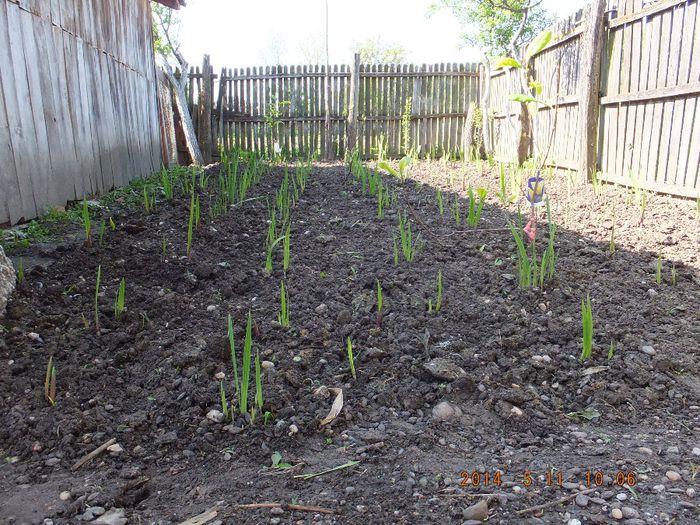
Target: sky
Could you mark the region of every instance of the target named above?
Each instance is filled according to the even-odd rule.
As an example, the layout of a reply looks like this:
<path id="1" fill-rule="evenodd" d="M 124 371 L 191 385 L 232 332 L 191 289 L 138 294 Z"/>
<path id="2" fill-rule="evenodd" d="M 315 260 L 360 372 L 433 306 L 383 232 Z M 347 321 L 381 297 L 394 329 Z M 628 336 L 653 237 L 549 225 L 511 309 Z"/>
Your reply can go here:
<path id="1" fill-rule="evenodd" d="M 280 61 L 284 64 L 301 64 L 309 62 L 303 58 L 323 51 L 325 26 L 325 0 L 188 0 L 186 7 L 181 10 L 182 23 L 180 33 L 181 49 L 187 60 L 193 65 L 200 64 L 204 54 L 210 54 L 213 68 L 258 66 Z M 378 39 L 385 43 L 396 43 L 407 50 L 407 61 L 415 63 L 465 62 L 478 61 L 481 55 L 477 49 L 465 48 L 460 38 L 461 28 L 449 12 L 444 9 L 428 18 L 427 13 L 434 0 L 329 0 L 329 52 L 331 64 L 351 63 L 354 44 L 370 39 Z M 569 15 L 587 3 L 587 0 L 544 0 L 544 6 L 557 16 Z"/>

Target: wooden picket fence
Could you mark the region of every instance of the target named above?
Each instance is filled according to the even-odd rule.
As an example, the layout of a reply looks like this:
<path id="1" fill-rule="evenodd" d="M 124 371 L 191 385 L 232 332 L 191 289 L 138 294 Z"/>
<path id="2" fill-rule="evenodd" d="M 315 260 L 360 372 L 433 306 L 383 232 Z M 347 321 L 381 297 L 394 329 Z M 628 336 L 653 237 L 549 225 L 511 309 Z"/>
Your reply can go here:
<path id="1" fill-rule="evenodd" d="M 617 9 L 606 9 L 605 0 L 595 0 L 592 4 L 553 27 L 554 40 L 531 61 L 533 76 L 545 87 L 540 98 L 551 106 L 541 108 L 534 120 L 533 151 L 539 155 L 547 155 L 546 164 L 557 168 L 582 171 L 590 177 L 595 172 L 603 180 L 646 189 L 696 198 L 700 195 L 700 45 L 700 11 L 697 0 L 660 0 L 651 4 L 642 0 L 619 0 Z M 517 139 L 519 135 L 518 104 L 508 100 L 511 94 L 521 92 L 514 72 L 500 70 L 490 73 L 490 93 L 487 112 L 492 115 L 491 132 L 496 159 L 504 161 L 515 161 Z"/>
<path id="2" fill-rule="evenodd" d="M 367 65 L 356 63 L 352 65 L 334 65 L 330 67 L 327 90 L 325 66 L 277 66 L 225 69 L 215 76 L 206 56 L 203 66 L 195 68 L 189 78 L 188 99 L 202 149 L 214 156 L 219 143 L 272 155 L 277 145 L 283 152 L 302 156 L 316 154 L 322 157 L 343 158 L 350 142 L 355 143 L 362 156 L 376 155 L 380 147 L 389 158 L 401 155 L 414 147 L 421 156 L 461 155 L 463 126 L 470 103 L 479 103 L 479 65 L 473 64 L 398 65 Z M 326 91 L 329 97 L 330 151 L 326 152 Z"/>

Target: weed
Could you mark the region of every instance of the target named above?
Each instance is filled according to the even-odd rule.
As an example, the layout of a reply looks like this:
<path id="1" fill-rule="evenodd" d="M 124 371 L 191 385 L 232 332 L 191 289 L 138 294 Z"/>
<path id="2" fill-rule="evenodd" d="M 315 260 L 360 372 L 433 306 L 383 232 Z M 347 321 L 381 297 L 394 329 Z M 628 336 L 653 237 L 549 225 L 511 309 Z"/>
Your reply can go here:
<path id="1" fill-rule="evenodd" d="M 478 226 L 484 205 L 487 193 L 487 189 L 482 187 L 478 188 L 477 192 L 479 200 L 478 205 L 476 205 L 472 188 L 469 186 L 469 204 L 467 220 L 469 227 L 474 228 Z"/>
<path id="2" fill-rule="evenodd" d="M 115 318 L 118 322 L 125 310 L 125 288 L 126 284 L 125 282 L 125 278 L 122 277 L 115 300 L 114 308 Z"/>
<path id="3" fill-rule="evenodd" d="M 92 246 L 92 240 L 91 223 L 89 207 L 88 202 L 86 198 L 84 198 L 82 204 L 82 218 L 83 226 L 85 233 L 85 244 L 88 248 Z"/>
<path id="4" fill-rule="evenodd" d="M 347 355 L 350 369 L 352 377 L 356 380 L 356 373 L 354 359 L 353 350 L 351 340 L 349 336 L 347 339 Z"/>
<path id="5" fill-rule="evenodd" d="M 410 156 L 407 155 L 400 159 L 398 166 L 398 171 L 393 168 L 386 162 L 379 163 L 378 167 L 388 172 L 392 175 L 398 178 L 401 184 L 405 183 L 408 173 L 408 168 L 412 161 Z"/>
<path id="6" fill-rule="evenodd" d="M 440 270 L 438 274 L 437 289 L 437 297 L 436 301 L 435 306 L 436 313 L 440 311 L 442 307 L 442 293 L 443 289 L 442 282 L 442 274 Z"/>
<path id="7" fill-rule="evenodd" d="M 582 323 L 582 353 L 580 359 L 581 363 L 591 358 L 592 354 L 593 336 L 593 323 L 592 310 L 590 296 L 587 296 L 586 302 L 582 299 L 581 303 Z"/>
<path id="8" fill-rule="evenodd" d="M 241 378 L 240 395 L 239 405 L 240 411 L 244 415 L 247 411 L 248 397 L 250 374 L 250 370 L 252 346 L 252 317 L 250 311 L 248 315 L 242 360 L 243 369 Z"/>
<path id="9" fill-rule="evenodd" d="M 444 207 L 443 198 L 442 194 L 440 190 L 437 190 L 436 198 L 437 198 L 438 209 L 441 217 L 444 213 Z"/>
<path id="10" fill-rule="evenodd" d="M 282 328 L 289 328 L 289 295 L 283 280 L 281 283 L 280 307 L 280 311 L 278 315 L 278 320 Z"/>
<path id="11" fill-rule="evenodd" d="M 44 395 L 46 400 L 53 407 L 56 403 L 56 368 L 53 362 L 53 356 L 51 356 L 48 363 L 46 371 L 44 386 Z"/>
<path id="12" fill-rule="evenodd" d="M 153 208 L 153 203 L 149 199 L 148 191 L 146 186 L 144 186 L 143 189 L 143 201 L 145 213 L 148 214 Z"/>
<path id="13" fill-rule="evenodd" d="M 614 343 L 614 341 L 611 341 L 610 344 L 608 351 L 608 360 L 612 360 L 612 359 L 614 356 L 616 349 Z"/>
<path id="14" fill-rule="evenodd" d="M 657 285 L 661 285 L 662 271 L 662 262 L 661 253 L 659 253 L 656 262 L 655 280 Z"/>
<path id="15" fill-rule="evenodd" d="M 282 461 L 282 455 L 278 452 L 274 452 L 271 457 L 271 464 L 272 468 L 283 470 L 289 469 L 293 467 L 293 465 Z"/>
<path id="16" fill-rule="evenodd" d="M 109 219 L 109 221 L 110 227 L 112 231 L 115 231 L 116 229 L 116 225 L 113 220 L 111 216 Z"/>
<path id="17" fill-rule="evenodd" d="M 539 287 L 543 288 L 546 281 L 551 281 L 554 277 L 555 273 L 556 255 L 554 249 L 554 243 L 556 236 L 556 225 L 552 219 L 550 204 L 548 198 L 546 201 L 546 210 L 548 222 L 548 243 L 540 263 L 539 283 Z"/>
<path id="18" fill-rule="evenodd" d="M 533 266 L 529 257 L 525 246 L 523 237 L 521 232 L 521 228 L 509 223 L 509 227 L 516 244 L 518 261 L 517 264 L 520 288 L 527 288 L 533 285 Z"/>
<path id="19" fill-rule="evenodd" d="M 95 292 L 94 301 L 94 311 L 95 325 L 97 333 L 101 332 L 100 331 L 99 316 L 99 298 L 101 278 L 101 265 L 98 265 L 96 280 Z"/>

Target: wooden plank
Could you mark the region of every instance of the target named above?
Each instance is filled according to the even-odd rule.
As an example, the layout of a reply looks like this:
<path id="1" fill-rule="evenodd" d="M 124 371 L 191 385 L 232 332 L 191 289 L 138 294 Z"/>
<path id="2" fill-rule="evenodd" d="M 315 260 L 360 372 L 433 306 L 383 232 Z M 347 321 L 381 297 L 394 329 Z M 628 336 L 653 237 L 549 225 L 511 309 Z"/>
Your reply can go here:
<path id="1" fill-rule="evenodd" d="M 694 95 L 700 92 L 700 82 L 693 82 L 688 84 L 666 87 L 662 87 L 644 90 L 636 93 L 630 93 L 606 96 L 601 98 L 601 105 L 608 106 L 613 106 L 623 104 L 652 101 L 657 102 L 666 99 Z"/>
<path id="2" fill-rule="evenodd" d="M 610 29 L 614 29 L 626 24 L 642 19 L 673 9 L 678 5 L 686 3 L 688 0 L 662 0 L 639 11 L 630 13 L 624 16 L 620 16 L 608 22 L 608 26 Z"/>
<path id="3" fill-rule="evenodd" d="M 580 61 L 581 67 L 580 83 L 581 87 L 579 97 L 581 101 L 578 133 L 581 143 L 586 146 L 581 148 L 578 169 L 580 174 L 589 179 L 597 172 L 597 129 L 599 113 L 599 99 L 598 88 L 600 80 L 600 69 L 602 46 L 602 38 L 606 0 L 596 0 L 591 4 L 587 22 L 587 30 L 582 40 L 583 56 Z"/>
<path id="4" fill-rule="evenodd" d="M 640 180 L 636 185 L 642 189 L 672 195 L 697 199 L 700 195 L 698 188 L 686 187 L 646 180 Z M 633 185 L 632 181 L 627 177 L 609 174 L 602 174 L 600 178 L 601 180 L 625 186 L 632 187 Z"/>

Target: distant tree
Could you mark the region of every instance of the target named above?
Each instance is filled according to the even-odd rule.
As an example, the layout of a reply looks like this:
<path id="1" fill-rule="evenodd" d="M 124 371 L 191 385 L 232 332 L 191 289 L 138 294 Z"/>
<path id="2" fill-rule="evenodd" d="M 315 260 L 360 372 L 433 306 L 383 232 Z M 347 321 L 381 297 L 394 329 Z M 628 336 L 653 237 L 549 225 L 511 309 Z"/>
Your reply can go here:
<path id="1" fill-rule="evenodd" d="M 398 64 L 406 62 L 408 53 L 404 47 L 399 44 L 393 43 L 386 43 L 378 38 L 370 38 L 355 44 L 352 51 L 360 54 L 360 62 L 367 64 Z"/>
<path id="2" fill-rule="evenodd" d="M 203 158 L 189 111 L 185 91 L 189 73 L 189 66 L 179 49 L 179 35 L 180 19 L 173 10 L 151 0 L 153 41 L 154 50 L 159 58 L 160 67 L 174 90 L 176 106 L 180 116 L 186 144 L 188 151 L 193 162 L 199 164 L 203 164 Z M 180 73 L 179 78 L 175 76 L 174 68 L 179 68 Z"/>
<path id="3" fill-rule="evenodd" d="M 298 50 L 304 64 L 316 65 L 325 64 L 326 59 L 325 54 L 325 38 L 322 33 L 310 35 L 299 44 Z"/>
<path id="4" fill-rule="evenodd" d="M 265 48 L 260 51 L 260 58 L 263 64 L 273 66 L 285 64 L 289 63 L 287 56 L 287 45 L 284 39 L 276 33 L 267 42 Z"/>
<path id="5" fill-rule="evenodd" d="M 430 6 L 429 14 L 445 8 L 455 16 L 464 29 L 463 37 L 466 43 L 482 50 L 486 58 L 490 60 L 496 57 L 513 54 L 513 48 L 518 48 L 530 40 L 553 22 L 553 17 L 541 6 L 542 0 L 438 0 Z"/>

